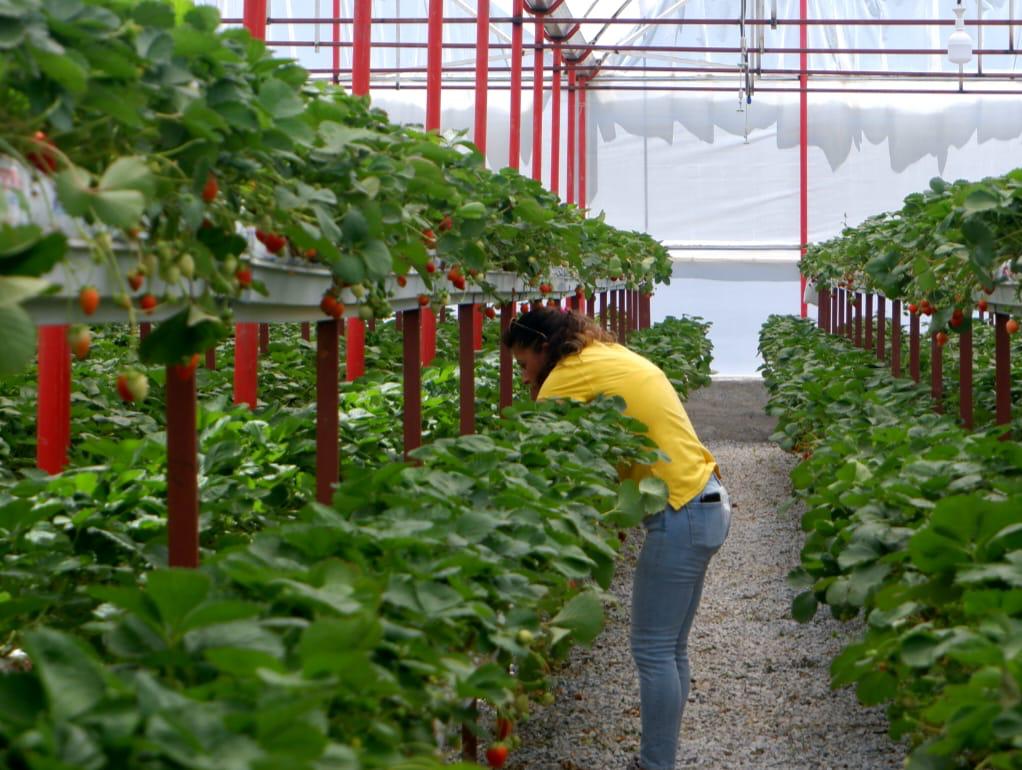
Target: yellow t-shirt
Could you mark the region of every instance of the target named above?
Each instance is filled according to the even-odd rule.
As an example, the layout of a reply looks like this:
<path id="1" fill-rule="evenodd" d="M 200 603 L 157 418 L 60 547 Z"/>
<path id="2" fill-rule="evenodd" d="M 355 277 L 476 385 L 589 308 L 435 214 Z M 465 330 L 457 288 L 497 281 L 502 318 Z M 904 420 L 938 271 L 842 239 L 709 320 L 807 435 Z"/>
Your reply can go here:
<path id="1" fill-rule="evenodd" d="M 652 474 L 667 483 L 671 507 L 678 508 L 693 499 L 705 486 L 717 466 L 713 457 L 699 441 L 677 393 L 665 374 L 653 363 L 623 346 L 613 343 L 592 342 L 577 354 L 566 356 L 557 363 L 539 391 L 538 399 L 565 398 L 587 402 L 599 395 L 619 396 L 626 402 L 625 414 L 648 425 L 648 434 L 662 452 L 670 458 L 669 462 L 659 461 L 650 466 L 636 466 L 622 473 L 622 477 L 637 480 Z"/>

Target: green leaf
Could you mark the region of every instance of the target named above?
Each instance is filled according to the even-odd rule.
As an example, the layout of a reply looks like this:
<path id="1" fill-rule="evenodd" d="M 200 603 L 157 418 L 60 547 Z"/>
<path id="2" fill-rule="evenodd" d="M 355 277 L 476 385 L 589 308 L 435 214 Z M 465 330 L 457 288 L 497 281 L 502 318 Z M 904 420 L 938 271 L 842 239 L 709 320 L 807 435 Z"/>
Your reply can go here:
<path id="1" fill-rule="evenodd" d="M 270 78 L 265 81 L 259 91 L 258 98 L 259 103 L 272 118 L 285 118 L 300 115 L 305 110 L 305 105 L 296 92 L 290 85 L 278 79 Z"/>
<path id="2" fill-rule="evenodd" d="M 579 644 L 588 645 L 597 637 L 603 625 L 603 608 L 598 596 L 592 592 L 585 592 L 579 594 L 569 601 L 554 618 L 550 620 L 550 625 L 565 629 L 571 632 L 572 638 Z"/>
<path id="3" fill-rule="evenodd" d="M 986 187 L 977 187 L 968 194 L 962 204 L 963 208 L 966 212 L 973 213 L 980 212 L 996 208 L 1001 205 L 1001 200 L 999 194 L 992 190 Z"/>
<path id="4" fill-rule="evenodd" d="M 877 705 L 893 698 L 897 691 L 897 679 L 891 674 L 887 672 L 873 671 L 867 674 L 859 681 L 856 691 L 859 701 L 864 705 L 870 706 Z"/>
<path id="5" fill-rule="evenodd" d="M 377 239 L 371 239 L 363 246 L 362 253 L 366 268 L 367 275 L 371 280 L 380 281 L 386 278 L 393 270 L 393 260 L 390 252 L 385 242 Z"/>
<path id="6" fill-rule="evenodd" d="M 155 570 L 147 575 L 145 592 L 159 610 L 160 616 L 168 628 L 176 631 L 184 628 L 185 617 L 194 609 L 204 601 L 210 590 L 210 577 L 196 570 L 181 568 Z"/>
<path id="7" fill-rule="evenodd" d="M 138 224 L 145 209 L 146 202 L 143 194 L 135 190 L 98 190 L 93 194 L 91 202 L 92 210 L 101 221 L 113 227 L 122 228 L 129 228 Z"/>
<path id="8" fill-rule="evenodd" d="M 7 673 L 0 676 L 0 724 L 14 725 L 21 730 L 26 730 L 32 726 L 46 707 L 45 695 L 40 685 L 40 680 L 35 676 L 28 674 L 17 674 Z"/>
<path id="9" fill-rule="evenodd" d="M 148 199 L 153 197 L 156 181 L 142 157 L 121 157 L 116 160 L 106 169 L 99 182 L 99 189 L 104 190 L 134 190 L 140 193 Z"/>
<path id="10" fill-rule="evenodd" d="M 0 275 L 0 307 L 16 305 L 26 300 L 39 295 L 49 287 L 49 283 L 39 278 L 15 276 L 6 276 Z"/>
<path id="11" fill-rule="evenodd" d="M 802 623 L 812 620 L 816 613 L 818 607 L 818 603 L 814 591 L 810 590 L 802 593 L 795 597 L 792 603 L 792 615 L 795 620 Z"/>
<path id="12" fill-rule="evenodd" d="M 139 349 L 140 360 L 147 364 L 180 364 L 182 360 L 195 353 L 201 353 L 214 346 L 227 335 L 227 330 L 222 322 L 206 314 L 201 308 L 196 309 L 200 316 L 193 316 L 193 306 L 189 306 L 169 319 L 156 326 L 153 330 L 142 342 Z"/>
<path id="13" fill-rule="evenodd" d="M 36 326 L 22 307 L 16 306 L 0 306 L 0 338 L 5 342 L 0 347 L 0 376 L 6 376 L 20 372 L 31 362 L 35 354 L 36 344 Z"/>
<path id="14" fill-rule="evenodd" d="M 100 666 L 82 641 L 61 632 L 45 628 L 40 628 L 24 633 L 26 651 L 32 660 L 48 699 L 52 715 L 58 720 L 72 719 L 90 710 L 104 698 L 106 685 Z"/>
<path id="15" fill-rule="evenodd" d="M 80 55 L 58 54 L 47 52 L 37 48 L 32 48 L 32 53 L 41 71 L 54 80 L 69 92 L 78 96 L 85 92 L 88 80 L 88 70 L 80 61 Z"/>
<path id="16" fill-rule="evenodd" d="M 65 256 L 67 248 L 67 238 L 63 233 L 55 232 L 43 236 L 40 229 L 33 225 L 13 227 L 2 225 L 0 229 L 0 273 L 7 275 L 40 276 L 48 272 Z"/>

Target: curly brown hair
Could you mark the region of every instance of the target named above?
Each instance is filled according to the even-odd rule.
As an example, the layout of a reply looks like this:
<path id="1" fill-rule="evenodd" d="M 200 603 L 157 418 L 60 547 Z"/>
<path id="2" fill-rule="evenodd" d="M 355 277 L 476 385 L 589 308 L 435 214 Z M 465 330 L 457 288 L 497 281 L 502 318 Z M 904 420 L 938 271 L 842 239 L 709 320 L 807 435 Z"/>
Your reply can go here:
<path id="1" fill-rule="evenodd" d="M 518 348 L 531 349 L 546 356 L 543 366 L 539 374 L 537 387 L 543 383 L 556 364 L 566 356 L 577 353 L 594 341 L 615 342 L 616 338 L 598 326 L 588 316 L 572 311 L 563 311 L 559 309 L 543 307 L 531 310 L 513 319 L 503 334 L 500 342 L 509 349 Z"/>

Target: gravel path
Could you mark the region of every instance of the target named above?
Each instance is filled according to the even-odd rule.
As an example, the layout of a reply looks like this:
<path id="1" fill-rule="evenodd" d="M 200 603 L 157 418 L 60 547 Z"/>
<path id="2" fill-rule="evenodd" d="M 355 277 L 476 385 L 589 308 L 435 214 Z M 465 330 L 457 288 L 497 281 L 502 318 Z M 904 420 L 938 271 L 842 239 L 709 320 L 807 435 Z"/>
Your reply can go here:
<path id="1" fill-rule="evenodd" d="M 798 511 L 776 512 L 788 498 L 792 458 L 771 443 L 706 442 L 720 463 L 735 506 L 730 538 L 712 562 L 690 643 L 694 683 L 683 721 L 678 767 L 699 769 L 776 768 L 785 770 L 828 768 L 875 770 L 901 767 L 905 749 L 888 739 L 883 711 L 859 706 L 852 690 L 830 691 L 829 662 L 856 632 L 854 624 L 837 623 L 823 610 L 814 622 L 802 626 L 790 618 L 789 607 L 795 592 L 784 579 L 797 562 L 802 539 Z M 608 625 L 591 649 L 576 649 L 555 683 L 556 704 L 538 711 L 518 728 L 524 743 L 509 759 L 507 767 L 516 770 L 624 770 L 639 747 L 638 684 L 628 645 L 628 611 L 638 534 L 626 546 L 612 590 L 620 603 L 608 610 Z"/>

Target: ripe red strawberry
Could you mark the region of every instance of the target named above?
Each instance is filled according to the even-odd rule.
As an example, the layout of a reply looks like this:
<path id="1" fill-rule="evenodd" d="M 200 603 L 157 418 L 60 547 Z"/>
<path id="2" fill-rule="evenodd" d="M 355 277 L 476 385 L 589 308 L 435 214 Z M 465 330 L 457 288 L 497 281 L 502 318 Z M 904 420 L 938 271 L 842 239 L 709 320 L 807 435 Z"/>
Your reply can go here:
<path id="1" fill-rule="evenodd" d="M 487 306 L 484 311 L 487 318 L 491 319 L 495 319 L 497 314 L 495 308 L 491 306 Z"/>
<path id="2" fill-rule="evenodd" d="M 1013 335 L 1018 331 L 1019 327 L 1019 323 L 1014 319 L 1009 319 L 1006 323 L 1006 330 L 1009 335 Z"/>
<path id="3" fill-rule="evenodd" d="M 216 199 L 219 189 L 216 177 L 211 172 L 207 178 L 202 190 L 202 198 L 204 202 L 211 203 Z"/>
<path id="4" fill-rule="evenodd" d="M 427 228 L 422 231 L 422 237 L 423 241 L 427 248 L 431 248 L 435 247 L 436 243 L 436 235 L 432 229 Z"/>
<path id="5" fill-rule="evenodd" d="M 138 272 L 132 272 L 127 275 L 127 282 L 133 291 L 138 291 L 142 286 L 146 277 Z"/>
<path id="6" fill-rule="evenodd" d="M 949 338 L 946 332 L 940 331 L 935 336 L 935 338 L 937 345 L 943 347 L 948 342 Z"/>
<path id="7" fill-rule="evenodd" d="M 581 298 L 585 297 L 585 291 L 584 287 L 580 286 L 578 286 L 575 291 L 576 297 Z"/>
<path id="8" fill-rule="evenodd" d="M 493 768 L 501 768 L 505 764 L 508 754 L 508 748 L 505 744 L 497 742 L 487 747 L 486 756 L 487 763 Z"/>
<path id="9" fill-rule="evenodd" d="M 915 315 L 918 311 L 918 307 L 915 303 L 910 303 L 908 306 L 908 310 L 910 314 Z"/>
<path id="10" fill-rule="evenodd" d="M 236 271 L 235 276 L 238 281 L 239 285 L 243 288 L 250 286 L 253 279 L 251 269 L 247 266 L 243 266 Z"/>
<path id="11" fill-rule="evenodd" d="M 448 280 L 455 283 L 458 279 L 463 278 L 459 266 L 453 266 L 448 270 L 447 275 Z"/>
<path id="12" fill-rule="evenodd" d="M 435 263 L 430 259 L 425 265 L 426 272 L 431 274 L 435 272 L 437 268 Z"/>
<path id="13" fill-rule="evenodd" d="M 418 297 L 418 302 L 420 306 L 426 306 L 430 304 L 430 297 L 425 294 L 420 294 Z"/>
<path id="14" fill-rule="evenodd" d="M 452 279 L 452 284 L 458 289 L 463 291 L 466 287 L 466 282 L 464 278 L 460 276 L 455 279 Z"/>
<path id="15" fill-rule="evenodd" d="M 977 305 L 978 309 L 982 312 L 986 312 L 988 308 L 988 302 L 984 299 L 980 299 Z"/>
<path id="16" fill-rule="evenodd" d="M 396 278 L 396 283 L 401 287 L 405 287 L 407 284 L 407 280 L 406 276 L 402 275 L 398 275 Z"/>
<path id="17" fill-rule="evenodd" d="M 116 381 L 116 385 L 120 398 L 126 402 L 141 402 L 147 397 L 149 390 L 149 385 L 147 377 L 140 372 L 133 370 L 129 370 L 119 374 Z"/>
<path id="18" fill-rule="evenodd" d="M 46 174 L 52 174 L 57 170 L 58 162 L 54 144 L 50 141 L 45 132 L 36 131 L 30 141 L 34 148 L 26 154 L 26 159 L 39 171 Z"/>
<path id="19" fill-rule="evenodd" d="M 320 308 L 325 315 L 336 319 L 342 317 L 346 307 L 331 294 L 324 294 L 320 304 Z"/>
<path id="20" fill-rule="evenodd" d="M 552 286 L 547 283 L 541 283 L 539 286 L 539 290 L 543 295 L 550 293 L 552 290 Z"/>
<path id="21" fill-rule="evenodd" d="M 260 230 L 256 230 L 256 237 L 267 249 L 272 254 L 277 254 L 287 245 L 287 239 L 279 234 Z"/>
<path id="22" fill-rule="evenodd" d="M 100 303 L 100 296 L 98 290 L 94 287 L 88 286 L 81 289 L 79 296 L 79 302 L 82 310 L 85 315 L 92 315 L 96 310 Z"/>
<path id="23" fill-rule="evenodd" d="M 961 326 L 964 320 L 964 315 L 961 309 L 956 308 L 953 312 L 952 316 L 949 322 L 952 328 L 957 328 Z"/>
<path id="24" fill-rule="evenodd" d="M 444 215 L 439 224 L 438 229 L 442 232 L 448 231 L 452 228 L 453 224 L 451 217 L 448 215 Z"/>
<path id="25" fill-rule="evenodd" d="M 88 355 L 91 343 L 91 332 L 87 326 L 76 325 L 72 327 L 69 332 L 69 341 L 73 352 L 76 358 L 80 360 L 85 359 Z"/>
<path id="26" fill-rule="evenodd" d="M 156 297 L 150 293 L 145 293 L 139 300 L 139 306 L 145 313 L 151 313 L 159 303 Z"/>

